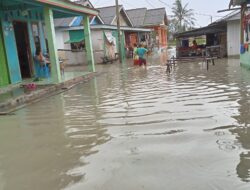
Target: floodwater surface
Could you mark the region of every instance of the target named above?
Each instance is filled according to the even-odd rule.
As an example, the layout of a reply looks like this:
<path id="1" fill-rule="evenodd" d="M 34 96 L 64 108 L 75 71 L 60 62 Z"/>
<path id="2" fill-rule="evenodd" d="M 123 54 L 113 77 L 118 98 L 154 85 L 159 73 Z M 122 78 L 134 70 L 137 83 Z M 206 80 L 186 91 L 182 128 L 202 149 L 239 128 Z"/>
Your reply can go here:
<path id="1" fill-rule="evenodd" d="M 79 85 L 69 91 L 34 104 L 16 112 L 12 115 L 0 117 L 0 190 L 138 190 L 250 190 L 250 71 L 240 67 L 238 59 L 220 60 L 207 71 L 206 66 L 200 63 L 180 63 L 173 70 L 171 74 L 166 74 L 163 63 L 164 57 L 160 59 L 150 59 L 148 69 L 135 67 L 126 64 L 122 66 L 118 64 L 104 65 L 104 74 L 87 83 Z"/>

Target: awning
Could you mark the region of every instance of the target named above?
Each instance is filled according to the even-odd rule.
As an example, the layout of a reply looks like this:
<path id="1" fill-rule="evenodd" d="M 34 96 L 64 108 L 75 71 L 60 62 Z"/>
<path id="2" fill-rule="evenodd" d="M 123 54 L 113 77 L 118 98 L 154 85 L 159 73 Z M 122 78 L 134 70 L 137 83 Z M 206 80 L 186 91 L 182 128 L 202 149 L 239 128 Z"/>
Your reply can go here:
<path id="1" fill-rule="evenodd" d="M 65 42 L 65 44 L 76 43 L 78 43 L 84 41 L 84 38 L 73 38 L 75 39 L 71 39 Z"/>
<path id="2" fill-rule="evenodd" d="M 175 34 L 175 37 L 178 38 L 187 38 L 200 36 L 210 34 L 216 33 L 220 33 L 227 32 L 227 26 L 226 22 L 219 22 L 221 23 L 216 23 L 208 25 L 208 26 L 196 29 L 189 31 L 184 32 Z"/>
<path id="3" fill-rule="evenodd" d="M 69 40 L 64 43 L 66 44 L 73 43 L 77 43 L 81 42 L 85 40 L 84 31 L 82 30 L 72 30 L 74 31 L 69 31 L 69 35 L 70 39 Z"/>

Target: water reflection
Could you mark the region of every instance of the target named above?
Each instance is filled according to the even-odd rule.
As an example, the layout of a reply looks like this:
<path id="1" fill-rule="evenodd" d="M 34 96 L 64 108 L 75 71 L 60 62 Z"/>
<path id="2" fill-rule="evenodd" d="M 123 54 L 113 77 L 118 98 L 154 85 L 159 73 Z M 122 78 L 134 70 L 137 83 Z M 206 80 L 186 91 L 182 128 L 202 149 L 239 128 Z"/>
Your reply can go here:
<path id="1" fill-rule="evenodd" d="M 105 65 L 105 73 L 88 83 L 82 84 L 63 94 L 48 99 L 19 111 L 13 116 L 0 117 L 0 190 L 25 189 L 62 189 L 77 190 L 81 189 L 138 190 L 142 189 L 146 190 L 179 189 L 196 189 L 209 190 L 213 189 L 242 190 L 249 189 L 250 153 L 249 108 L 250 78 L 249 71 L 240 68 L 236 60 L 218 60 L 215 66 L 211 67 L 209 71 L 199 63 L 179 63 L 170 74 L 166 74 L 166 69 L 164 65 L 167 55 L 162 53 L 161 57 L 150 59 L 147 68 L 134 67 L 131 63 L 121 64 Z"/>
<path id="2" fill-rule="evenodd" d="M 86 84 L 87 91 L 83 92 L 81 88 L 76 88 L 63 94 L 53 97 L 39 103 L 30 106 L 17 112 L 15 116 L 9 116 L 0 118 L 1 127 L 0 140 L 0 190 L 27 189 L 61 189 L 69 184 L 79 182 L 85 175 L 84 171 L 75 170 L 75 168 L 82 167 L 87 164 L 84 158 L 99 151 L 95 147 L 110 140 L 111 137 L 107 134 L 107 130 L 96 123 L 101 114 L 97 108 L 99 101 L 97 82 L 94 80 L 90 83 Z"/>
<path id="3" fill-rule="evenodd" d="M 241 78 L 242 84 L 240 87 L 240 98 L 238 101 L 239 105 L 239 115 L 238 115 L 234 117 L 237 121 L 238 123 L 238 127 L 234 127 L 236 128 L 230 130 L 232 134 L 236 136 L 237 141 L 241 144 L 243 150 L 241 154 L 240 155 L 240 162 L 237 166 L 236 169 L 238 176 L 239 177 L 245 182 L 250 182 L 250 125 L 249 127 L 250 121 L 249 113 L 250 109 L 249 94 L 250 93 L 249 89 L 249 74 L 246 69 L 242 69 L 241 72 Z"/>
<path id="4" fill-rule="evenodd" d="M 83 91 L 83 88 L 77 88 L 68 92 L 64 94 L 65 103 L 65 107 L 64 111 L 65 115 L 64 123 L 65 127 L 65 133 L 66 137 L 70 139 L 70 142 L 67 146 L 74 150 L 78 154 L 82 164 L 76 166 L 70 170 L 66 173 L 72 177 L 83 177 L 85 174 L 84 170 L 78 169 L 83 167 L 86 163 L 84 158 L 92 154 L 98 153 L 98 151 L 95 147 L 101 144 L 105 143 L 111 139 L 110 135 L 107 133 L 107 129 L 96 122 L 102 116 L 102 112 L 98 108 L 100 101 L 98 90 L 98 85 L 96 79 L 95 79 L 88 83 L 89 84 L 84 84 L 84 89 L 90 89 L 87 91 Z"/>

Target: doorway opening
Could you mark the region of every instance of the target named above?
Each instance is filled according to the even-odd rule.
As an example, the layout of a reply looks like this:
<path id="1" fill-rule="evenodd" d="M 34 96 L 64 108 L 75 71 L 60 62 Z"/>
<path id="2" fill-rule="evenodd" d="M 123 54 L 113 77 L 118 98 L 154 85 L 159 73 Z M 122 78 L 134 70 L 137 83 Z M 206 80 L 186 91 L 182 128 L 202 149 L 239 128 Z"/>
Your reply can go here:
<path id="1" fill-rule="evenodd" d="M 19 62 L 20 67 L 21 75 L 23 79 L 32 77 L 33 70 L 32 63 L 32 59 L 30 46 L 29 39 L 28 30 L 28 26 L 26 22 L 14 21 L 13 23 L 15 36 L 17 49 L 18 54 Z"/>

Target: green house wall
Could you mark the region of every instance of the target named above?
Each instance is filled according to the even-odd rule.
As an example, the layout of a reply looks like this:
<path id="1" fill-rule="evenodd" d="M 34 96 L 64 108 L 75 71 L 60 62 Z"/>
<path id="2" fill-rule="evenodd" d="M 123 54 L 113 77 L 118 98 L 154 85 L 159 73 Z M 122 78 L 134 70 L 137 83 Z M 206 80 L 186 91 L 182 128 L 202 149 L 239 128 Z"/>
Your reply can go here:
<path id="1" fill-rule="evenodd" d="M 126 56 L 125 49 L 125 36 L 124 32 L 122 32 L 121 39 L 121 46 L 122 48 L 121 49 L 122 53 L 121 51 L 122 56 L 122 60 L 124 60 Z M 117 48 L 117 52 L 119 52 L 118 37 L 118 31 L 116 30 L 115 29 L 112 33 L 112 34 L 116 39 Z"/>
<path id="2" fill-rule="evenodd" d="M 9 84 L 9 77 L 8 73 L 7 64 L 6 58 L 5 51 L 3 44 L 3 36 L 1 28 L 1 22 L 0 25 L 0 72 L 1 70 L 0 75 L 0 87 L 1 87 L 5 86 Z"/>
<path id="3" fill-rule="evenodd" d="M 240 55 L 240 61 L 241 65 L 247 68 L 250 68 L 250 52 L 246 52 Z"/>

